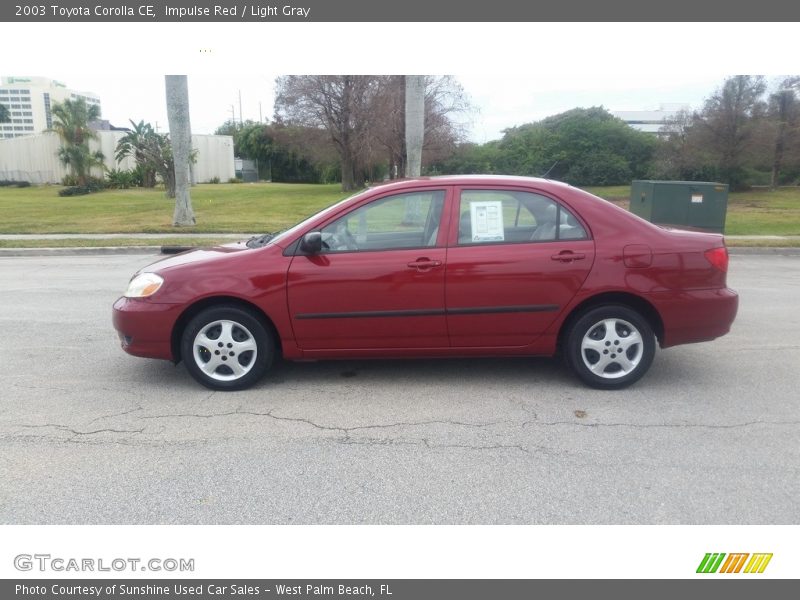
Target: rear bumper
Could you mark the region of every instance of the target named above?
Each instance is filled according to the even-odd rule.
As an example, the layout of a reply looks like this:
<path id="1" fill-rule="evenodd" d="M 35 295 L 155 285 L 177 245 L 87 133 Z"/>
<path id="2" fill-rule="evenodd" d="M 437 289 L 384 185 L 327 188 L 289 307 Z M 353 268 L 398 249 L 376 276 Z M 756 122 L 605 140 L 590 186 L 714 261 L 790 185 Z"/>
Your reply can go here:
<path id="1" fill-rule="evenodd" d="M 677 345 L 712 340 L 729 332 L 738 310 L 738 294 L 730 288 L 660 292 L 649 294 L 648 298 L 660 313 L 664 327 L 664 334 L 660 344 L 664 348 Z"/>
<path id="2" fill-rule="evenodd" d="M 114 303 L 112 313 L 112 322 L 118 333 L 123 350 L 130 354 L 142 357 L 174 360 L 171 345 L 171 334 L 176 321 L 180 313 L 181 305 L 169 304 L 161 304 L 121 297 Z"/>

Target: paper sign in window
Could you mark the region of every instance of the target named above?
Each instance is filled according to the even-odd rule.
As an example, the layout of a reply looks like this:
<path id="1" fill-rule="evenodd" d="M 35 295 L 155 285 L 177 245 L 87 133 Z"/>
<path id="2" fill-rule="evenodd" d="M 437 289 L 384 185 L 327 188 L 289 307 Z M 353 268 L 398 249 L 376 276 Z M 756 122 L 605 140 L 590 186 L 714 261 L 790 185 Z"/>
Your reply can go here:
<path id="1" fill-rule="evenodd" d="M 502 205 L 501 201 L 470 202 L 470 210 L 473 242 L 500 241 L 504 241 L 504 231 Z"/>
<path id="2" fill-rule="evenodd" d="M 701 194 L 693 194 L 691 197 L 691 202 L 694 203 L 702 203 L 703 201 L 703 195 Z"/>

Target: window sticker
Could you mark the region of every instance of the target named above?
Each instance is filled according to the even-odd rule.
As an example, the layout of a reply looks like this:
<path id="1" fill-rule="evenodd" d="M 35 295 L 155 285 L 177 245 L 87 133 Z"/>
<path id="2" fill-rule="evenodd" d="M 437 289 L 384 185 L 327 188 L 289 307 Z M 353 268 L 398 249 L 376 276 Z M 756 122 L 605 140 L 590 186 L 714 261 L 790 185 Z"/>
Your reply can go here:
<path id="1" fill-rule="evenodd" d="M 472 242 L 504 241 L 504 227 L 503 220 L 502 201 L 481 201 L 481 202 L 470 202 L 470 211 L 472 231 Z"/>

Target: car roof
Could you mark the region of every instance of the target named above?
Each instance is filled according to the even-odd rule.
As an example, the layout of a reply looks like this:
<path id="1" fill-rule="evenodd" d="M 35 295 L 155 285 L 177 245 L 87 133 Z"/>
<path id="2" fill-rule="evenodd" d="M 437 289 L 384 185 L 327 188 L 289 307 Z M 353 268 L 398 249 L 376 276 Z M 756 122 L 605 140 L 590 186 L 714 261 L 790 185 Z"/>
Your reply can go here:
<path id="1" fill-rule="evenodd" d="M 554 180 L 541 178 L 501 175 L 445 175 L 439 176 L 398 179 L 370 184 L 370 188 L 391 189 L 399 189 L 429 185 L 478 185 L 482 184 L 495 185 L 515 185 L 528 186 L 532 184 L 572 188 L 569 184 Z"/>

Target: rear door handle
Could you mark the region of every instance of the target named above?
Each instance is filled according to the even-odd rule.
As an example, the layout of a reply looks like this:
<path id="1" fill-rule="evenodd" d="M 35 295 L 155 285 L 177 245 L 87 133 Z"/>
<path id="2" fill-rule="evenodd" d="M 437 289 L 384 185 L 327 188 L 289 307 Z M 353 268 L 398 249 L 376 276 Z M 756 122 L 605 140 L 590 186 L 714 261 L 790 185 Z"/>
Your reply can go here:
<path id="1" fill-rule="evenodd" d="M 570 250 L 566 250 L 551 256 L 551 260 L 563 262 L 571 262 L 575 260 L 580 260 L 585 258 L 585 253 L 576 253 Z"/>
<path id="2" fill-rule="evenodd" d="M 406 265 L 410 268 L 416 269 L 418 271 L 426 271 L 431 269 L 442 265 L 442 262 L 438 260 L 432 260 L 425 258 L 421 258 L 409 263 Z"/>

